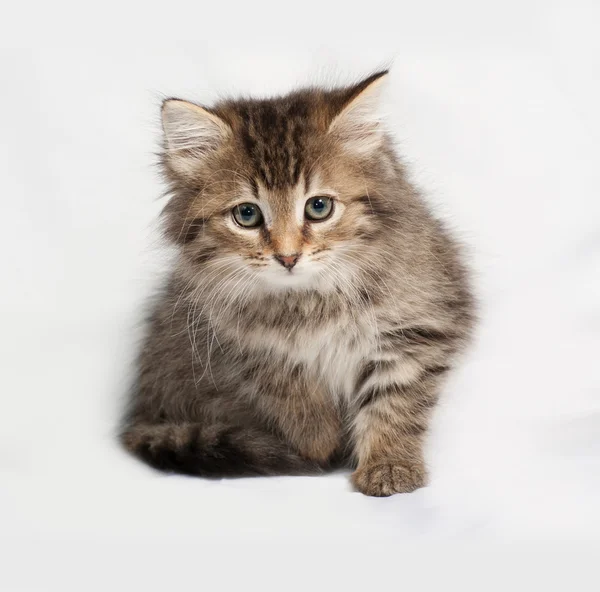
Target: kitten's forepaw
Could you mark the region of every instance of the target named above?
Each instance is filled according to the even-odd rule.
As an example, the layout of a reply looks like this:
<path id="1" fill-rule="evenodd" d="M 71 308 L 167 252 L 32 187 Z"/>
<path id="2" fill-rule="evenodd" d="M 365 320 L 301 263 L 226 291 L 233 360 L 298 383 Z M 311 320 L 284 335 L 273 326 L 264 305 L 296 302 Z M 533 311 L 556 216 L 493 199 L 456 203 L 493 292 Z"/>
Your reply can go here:
<path id="1" fill-rule="evenodd" d="M 398 464 L 382 463 L 378 464 L 369 464 L 358 468 L 352 475 L 352 481 L 356 488 L 365 495 L 381 497 L 388 496 L 398 493 L 406 493 L 411 492 L 425 485 L 427 478 L 426 471 L 422 465 L 407 466 Z"/>

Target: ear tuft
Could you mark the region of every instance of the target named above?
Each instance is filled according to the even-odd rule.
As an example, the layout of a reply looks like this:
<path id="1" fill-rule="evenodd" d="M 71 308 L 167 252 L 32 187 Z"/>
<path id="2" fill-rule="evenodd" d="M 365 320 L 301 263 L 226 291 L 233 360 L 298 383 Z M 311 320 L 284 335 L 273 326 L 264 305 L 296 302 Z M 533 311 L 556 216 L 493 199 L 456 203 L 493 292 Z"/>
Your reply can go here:
<path id="1" fill-rule="evenodd" d="M 228 125 L 216 115 L 201 107 L 192 103 L 178 99 L 167 99 L 163 103 L 161 112 L 167 158 L 174 170 L 183 174 L 188 173 L 206 156 L 219 148 L 228 137 L 231 131 Z"/>
<path id="2" fill-rule="evenodd" d="M 334 118 L 329 127 L 329 133 L 333 134 L 350 150 L 360 155 L 365 155 L 377 149 L 383 141 L 384 133 L 382 122 L 381 103 L 381 97 L 388 75 L 387 70 L 372 75 L 346 91 L 342 108 Z"/>

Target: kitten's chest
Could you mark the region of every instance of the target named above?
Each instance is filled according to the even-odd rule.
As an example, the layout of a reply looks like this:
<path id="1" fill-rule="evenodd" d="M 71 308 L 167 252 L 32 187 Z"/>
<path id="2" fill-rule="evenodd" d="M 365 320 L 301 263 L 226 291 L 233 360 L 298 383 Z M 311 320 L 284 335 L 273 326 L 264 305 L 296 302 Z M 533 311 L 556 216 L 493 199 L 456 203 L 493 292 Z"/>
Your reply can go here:
<path id="1" fill-rule="evenodd" d="M 360 325 L 350 328 L 341 328 L 331 327 L 307 336 L 302 342 L 295 347 L 290 348 L 289 357 L 305 365 L 308 374 L 319 384 L 325 387 L 334 398 L 349 398 L 354 391 L 357 375 L 364 360 L 368 358 L 373 347 L 374 337 L 368 327 Z"/>
<path id="2" fill-rule="evenodd" d="M 376 344 L 376 332 L 372 323 L 359 319 L 338 319 L 337 322 L 325 323 L 320 326 L 307 328 L 299 326 L 288 332 L 281 333 L 277 331 L 257 330 L 252 337 L 253 343 L 264 349 L 266 355 L 273 356 L 273 363 L 281 363 L 282 373 L 294 367 L 301 367 L 309 382 L 324 388 L 334 399 L 351 397 L 355 387 L 356 379 L 363 362 L 371 356 Z"/>

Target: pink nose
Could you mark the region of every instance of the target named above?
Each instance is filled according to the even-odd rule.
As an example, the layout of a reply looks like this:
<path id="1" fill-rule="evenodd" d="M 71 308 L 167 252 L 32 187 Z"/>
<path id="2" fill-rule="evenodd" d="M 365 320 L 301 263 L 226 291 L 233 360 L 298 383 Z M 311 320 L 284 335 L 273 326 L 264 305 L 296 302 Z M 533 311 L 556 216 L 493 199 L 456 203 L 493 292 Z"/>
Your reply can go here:
<path id="1" fill-rule="evenodd" d="M 274 258 L 282 265 L 287 269 L 290 270 L 295 266 L 300 256 L 298 253 L 293 255 L 285 256 L 279 255 L 275 255 Z"/>

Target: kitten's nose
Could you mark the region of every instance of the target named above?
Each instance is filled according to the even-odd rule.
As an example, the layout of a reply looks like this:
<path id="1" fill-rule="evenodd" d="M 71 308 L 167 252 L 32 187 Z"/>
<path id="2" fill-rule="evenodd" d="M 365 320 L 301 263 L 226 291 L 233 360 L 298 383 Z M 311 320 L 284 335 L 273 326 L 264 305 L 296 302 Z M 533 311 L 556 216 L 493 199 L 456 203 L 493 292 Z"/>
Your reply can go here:
<path id="1" fill-rule="evenodd" d="M 282 265 L 287 269 L 290 270 L 295 266 L 301 254 L 294 254 L 287 256 L 278 255 L 274 255 L 274 258 Z"/>

